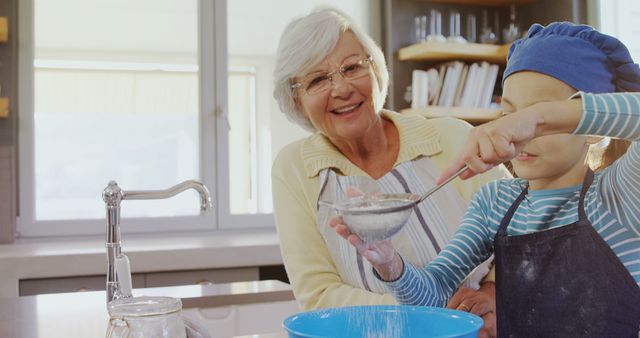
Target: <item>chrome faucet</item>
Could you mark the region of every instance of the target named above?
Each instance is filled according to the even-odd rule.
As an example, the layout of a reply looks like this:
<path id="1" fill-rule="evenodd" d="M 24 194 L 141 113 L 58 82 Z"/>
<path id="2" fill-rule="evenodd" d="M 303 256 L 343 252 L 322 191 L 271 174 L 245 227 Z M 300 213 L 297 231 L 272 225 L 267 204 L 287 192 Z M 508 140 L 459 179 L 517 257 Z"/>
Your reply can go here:
<path id="1" fill-rule="evenodd" d="M 212 208 L 210 195 L 206 187 L 200 182 L 193 180 L 188 180 L 165 190 L 143 191 L 123 191 L 115 181 L 110 181 L 108 185 L 102 192 L 102 197 L 105 202 L 107 217 L 106 245 L 108 268 L 107 266 L 106 285 L 107 303 L 115 299 L 132 297 L 131 290 L 131 276 L 129 260 L 121 251 L 120 218 L 120 204 L 122 200 L 133 200 L 164 199 L 172 197 L 188 189 L 194 189 L 200 194 L 200 201 L 201 213 Z"/>

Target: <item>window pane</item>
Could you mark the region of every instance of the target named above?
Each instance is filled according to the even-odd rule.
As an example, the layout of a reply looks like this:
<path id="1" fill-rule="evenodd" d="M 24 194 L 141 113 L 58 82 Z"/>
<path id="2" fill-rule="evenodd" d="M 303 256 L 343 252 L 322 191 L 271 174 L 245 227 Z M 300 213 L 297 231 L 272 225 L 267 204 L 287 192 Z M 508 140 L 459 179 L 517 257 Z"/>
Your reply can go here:
<path id="1" fill-rule="evenodd" d="M 272 213 L 271 188 L 271 163 L 282 147 L 291 142 L 309 135 L 305 130 L 288 121 L 273 98 L 273 71 L 275 64 L 276 51 L 280 36 L 287 24 L 296 17 L 308 14 L 315 6 L 328 5 L 341 9 L 353 17 L 365 31 L 369 31 L 370 8 L 371 2 L 367 0 L 317 0 L 309 1 L 287 0 L 278 1 L 276 7 L 271 1 L 257 0 L 228 0 L 228 40 L 229 86 L 228 90 L 229 120 L 231 127 L 229 138 L 230 208 L 232 214 Z"/>
<path id="2" fill-rule="evenodd" d="M 197 0 L 180 1 L 170 0 L 91 0 L 87 1 L 65 0 L 50 1 L 35 0 L 34 120 L 35 136 L 35 207 L 37 220 L 104 218 L 104 208 L 100 193 L 110 180 L 116 180 L 123 190 L 165 189 L 182 181 L 200 177 L 198 110 L 198 27 Z M 122 216 L 130 217 L 196 215 L 200 212 L 196 193 L 179 194 L 170 200 L 154 201 L 128 201 Z"/>
<path id="3" fill-rule="evenodd" d="M 640 35 L 640 1 L 636 0 L 601 0 L 599 5 L 600 7 L 600 20 L 602 32 L 615 36 L 623 42 L 628 48 L 633 59 L 636 63 L 640 62 L 640 41 L 638 38 Z"/>

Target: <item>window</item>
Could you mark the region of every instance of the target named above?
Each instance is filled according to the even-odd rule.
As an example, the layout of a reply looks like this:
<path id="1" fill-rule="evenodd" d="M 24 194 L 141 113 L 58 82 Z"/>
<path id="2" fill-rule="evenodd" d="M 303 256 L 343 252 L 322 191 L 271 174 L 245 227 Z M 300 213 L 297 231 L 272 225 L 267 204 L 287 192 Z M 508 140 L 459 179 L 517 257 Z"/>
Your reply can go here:
<path id="1" fill-rule="evenodd" d="M 149 190 L 164 189 L 189 179 L 199 179 L 206 184 L 212 195 L 214 210 L 201 216 L 196 192 L 185 192 L 167 200 L 145 201 L 126 201 L 122 203 L 123 232 L 136 232 L 273 226 L 270 173 L 271 162 L 283 145 L 309 134 L 285 119 L 272 96 L 272 75 L 278 38 L 291 18 L 308 13 L 316 5 L 328 1 L 302 2 L 291 0 L 274 3 L 256 0 L 118 0 L 60 1 L 31 0 L 19 2 L 20 24 L 20 63 L 20 217 L 17 226 L 21 236 L 100 234 L 104 232 L 105 214 L 101 193 L 110 180 L 115 180 L 123 190 Z M 369 19 L 369 2 L 364 0 L 336 1 L 327 2 L 354 15 L 366 30 Z"/>
<path id="2" fill-rule="evenodd" d="M 640 40 L 637 39 L 640 34 L 640 2 L 636 0 L 599 0 L 595 5 L 598 15 L 596 19 L 602 32 L 617 37 L 626 45 L 630 52 L 633 59 L 636 63 L 640 63 Z"/>
<path id="3" fill-rule="evenodd" d="M 309 135 L 307 131 L 288 121 L 273 98 L 273 73 L 278 42 L 281 34 L 292 18 L 309 13 L 314 7 L 321 5 L 330 5 L 341 9 L 348 13 L 367 31 L 371 32 L 370 22 L 376 22 L 371 16 L 373 9 L 370 1 L 362 0 L 340 1 L 336 0 L 326 1 L 319 0 L 302 2 L 294 0 L 278 1 L 275 7 L 273 2 L 258 0 L 228 0 L 228 58 L 229 70 L 228 99 L 230 131 L 229 136 L 229 161 L 226 167 L 220 170 L 229 170 L 229 185 L 234 188 L 229 189 L 230 213 L 229 218 L 238 219 L 238 215 L 254 214 L 249 223 L 254 225 L 263 215 L 268 215 L 264 222 L 273 222 L 270 215 L 272 211 L 271 190 L 271 164 L 282 147 L 291 142 Z M 221 223 L 236 226 L 245 222 L 239 221 Z"/>
<path id="4" fill-rule="evenodd" d="M 18 229 L 22 236 L 103 233 L 105 213 L 100 194 L 110 180 L 116 180 L 122 189 L 139 190 L 165 189 L 184 180 L 203 177 L 202 170 L 199 101 L 200 92 L 198 1 L 148 0 L 132 2 L 122 0 L 60 1 L 33 0 L 20 3 L 20 40 L 26 42 L 20 49 L 21 106 L 20 161 L 20 217 Z M 158 221 L 157 230 L 167 230 L 173 228 L 166 220 L 170 218 L 180 219 L 193 228 L 205 228 L 214 220 L 212 215 L 200 216 L 196 193 L 191 192 L 179 195 L 169 200 L 147 201 L 127 201 L 123 203 L 122 216 L 133 220 L 126 230 L 137 231 L 145 230 L 143 219 L 153 218 Z"/>

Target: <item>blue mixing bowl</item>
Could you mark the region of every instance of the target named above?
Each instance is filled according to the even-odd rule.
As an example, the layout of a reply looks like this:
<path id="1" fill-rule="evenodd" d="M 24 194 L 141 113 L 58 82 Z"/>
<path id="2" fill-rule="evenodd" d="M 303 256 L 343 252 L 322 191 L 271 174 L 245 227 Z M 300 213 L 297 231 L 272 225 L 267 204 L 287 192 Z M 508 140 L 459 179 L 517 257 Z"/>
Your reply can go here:
<path id="1" fill-rule="evenodd" d="M 442 308 L 415 306 L 404 306 L 362 306 L 331 308 L 300 313 L 289 317 L 284 320 L 283 325 L 287 331 L 290 338 L 393 338 L 457 337 L 477 337 L 483 322 L 481 318 L 470 313 Z"/>

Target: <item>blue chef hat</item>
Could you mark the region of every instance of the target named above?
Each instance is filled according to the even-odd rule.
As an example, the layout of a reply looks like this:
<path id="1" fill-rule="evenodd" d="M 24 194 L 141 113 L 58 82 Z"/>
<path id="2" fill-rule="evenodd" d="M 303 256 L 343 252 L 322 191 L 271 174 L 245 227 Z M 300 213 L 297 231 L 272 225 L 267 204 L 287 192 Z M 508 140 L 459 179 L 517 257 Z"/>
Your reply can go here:
<path id="1" fill-rule="evenodd" d="M 521 71 L 533 71 L 545 74 L 561 80 L 578 90 L 594 93 L 636 91 L 640 91 L 640 68 L 633 61 L 626 46 L 617 39 L 599 32 L 587 25 L 578 25 L 567 22 L 556 22 L 545 27 L 538 24 L 532 25 L 525 38 L 518 40 L 510 47 L 503 79 L 514 73 Z"/>

